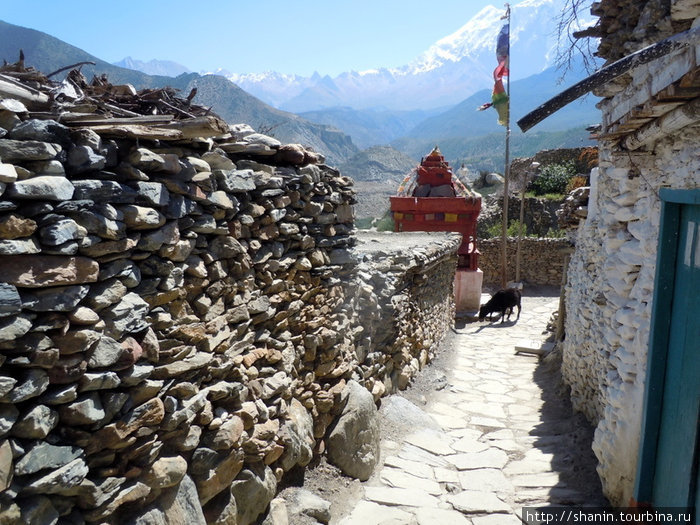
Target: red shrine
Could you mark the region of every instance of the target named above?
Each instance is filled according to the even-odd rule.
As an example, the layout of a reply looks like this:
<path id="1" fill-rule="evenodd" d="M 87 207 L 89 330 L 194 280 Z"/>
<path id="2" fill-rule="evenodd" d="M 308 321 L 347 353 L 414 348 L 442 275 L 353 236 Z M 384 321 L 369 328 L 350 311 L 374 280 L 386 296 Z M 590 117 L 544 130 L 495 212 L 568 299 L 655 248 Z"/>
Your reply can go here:
<path id="1" fill-rule="evenodd" d="M 479 307 L 483 274 L 478 268 L 478 255 L 476 231 L 478 217 L 481 207 L 481 197 L 468 189 L 453 174 L 449 165 L 436 145 L 430 154 L 422 159 L 414 180 L 406 181 L 399 189 L 399 196 L 389 197 L 396 231 L 460 232 L 463 237 L 458 253 L 459 258 L 455 283 L 456 306 L 458 311 L 473 310 Z"/>

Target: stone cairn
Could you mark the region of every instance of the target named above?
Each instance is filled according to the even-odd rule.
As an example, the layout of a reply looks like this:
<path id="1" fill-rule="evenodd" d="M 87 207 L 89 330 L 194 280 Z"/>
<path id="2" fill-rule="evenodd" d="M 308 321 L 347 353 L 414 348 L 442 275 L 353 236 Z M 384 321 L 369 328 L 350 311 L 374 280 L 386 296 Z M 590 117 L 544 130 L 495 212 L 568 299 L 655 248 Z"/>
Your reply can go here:
<path id="1" fill-rule="evenodd" d="M 110 86 L 103 77 L 88 85 L 75 71 L 57 85 L 33 70 L 15 65 L 0 70 L 0 523 L 167 523 L 171 522 L 252 524 L 266 508 L 284 474 L 324 451 L 328 437 L 358 382 L 375 396 L 403 387 L 424 363 L 452 321 L 447 318 L 412 329 L 437 304 L 451 305 L 451 280 L 440 276 L 441 289 L 411 277 L 384 293 L 371 289 L 367 275 L 349 287 L 355 273 L 352 181 L 323 163 L 323 157 L 298 145 L 285 145 L 244 125 L 228 126 L 216 116 L 167 90 L 136 92 L 129 86 Z M 360 308 L 371 304 L 377 315 L 393 315 L 403 302 L 415 318 L 399 326 L 403 348 L 393 338 L 388 358 L 377 354 L 379 347 L 364 331 Z M 456 241 L 406 266 L 385 263 L 388 270 L 424 273 L 423 263 L 449 274 L 440 257 L 453 262 Z M 423 312 L 424 294 L 441 295 Z M 408 330 L 423 340 L 413 351 Z"/>

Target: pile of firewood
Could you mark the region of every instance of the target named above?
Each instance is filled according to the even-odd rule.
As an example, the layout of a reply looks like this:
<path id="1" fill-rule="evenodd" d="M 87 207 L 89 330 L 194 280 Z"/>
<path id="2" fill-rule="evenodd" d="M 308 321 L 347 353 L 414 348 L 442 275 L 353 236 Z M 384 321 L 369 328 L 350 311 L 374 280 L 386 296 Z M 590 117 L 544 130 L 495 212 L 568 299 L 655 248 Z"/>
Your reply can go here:
<path id="1" fill-rule="evenodd" d="M 176 90 L 169 87 L 137 91 L 132 85 L 111 85 L 105 75 L 96 76 L 89 82 L 81 72 L 80 67 L 91 62 L 74 64 L 45 75 L 31 67 L 25 67 L 23 54 L 21 50 L 18 63 L 0 65 L 0 98 L 19 101 L 31 118 L 52 119 L 70 127 L 89 127 L 102 136 L 117 138 L 121 137 L 174 140 L 216 136 L 228 133 L 228 125 L 208 108 L 191 103 L 196 93 L 196 87 L 184 98 L 179 97 Z M 70 69 L 63 81 L 52 81 L 51 77 Z"/>

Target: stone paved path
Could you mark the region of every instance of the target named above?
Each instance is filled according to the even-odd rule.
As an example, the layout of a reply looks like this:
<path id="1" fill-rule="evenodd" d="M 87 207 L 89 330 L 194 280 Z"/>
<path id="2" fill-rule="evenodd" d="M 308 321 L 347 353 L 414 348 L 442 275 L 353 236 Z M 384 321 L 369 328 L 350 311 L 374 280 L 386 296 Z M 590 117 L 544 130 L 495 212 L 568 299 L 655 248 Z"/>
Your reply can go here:
<path id="1" fill-rule="evenodd" d="M 458 323 L 455 332 L 445 344 L 448 348 L 432 367 L 444 371 L 441 388 L 425 392 L 425 397 L 407 392 L 405 398 L 423 399 L 423 422 L 405 433 L 382 440 L 382 462 L 371 479 L 364 484 L 364 495 L 351 512 L 337 523 L 344 525 L 519 525 L 522 507 L 552 505 L 604 505 L 590 447 L 592 431 L 580 415 L 573 415 L 559 382 L 557 368 L 550 357 L 540 361 L 537 356 L 514 353 L 514 346 L 524 340 L 544 341 L 546 323 L 559 304 L 555 289 L 544 289 L 536 296 L 523 296 L 523 310 L 519 320 L 503 323 Z"/>

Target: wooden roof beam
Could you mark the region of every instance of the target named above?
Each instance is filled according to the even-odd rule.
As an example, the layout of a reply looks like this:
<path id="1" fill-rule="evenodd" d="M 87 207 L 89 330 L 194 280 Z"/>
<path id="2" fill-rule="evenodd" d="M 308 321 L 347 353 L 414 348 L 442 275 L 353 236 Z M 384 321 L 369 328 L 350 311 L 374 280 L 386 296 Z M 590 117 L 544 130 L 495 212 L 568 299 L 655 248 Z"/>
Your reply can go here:
<path id="1" fill-rule="evenodd" d="M 601 69 L 585 79 L 575 84 L 546 102 L 517 121 L 517 124 L 524 133 L 546 118 L 568 104 L 593 90 L 598 88 L 631 70 L 675 51 L 700 43 L 700 26 L 672 36 L 629 55 Z"/>
<path id="2" fill-rule="evenodd" d="M 663 136 L 669 134 L 676 132 L 689 125 L 700 122 L 700 96 L 691 101 L 642 126 L 636 131 L 630 134 L 620 142 L 628 150 L 636 150 L 651 144 Z"/>

